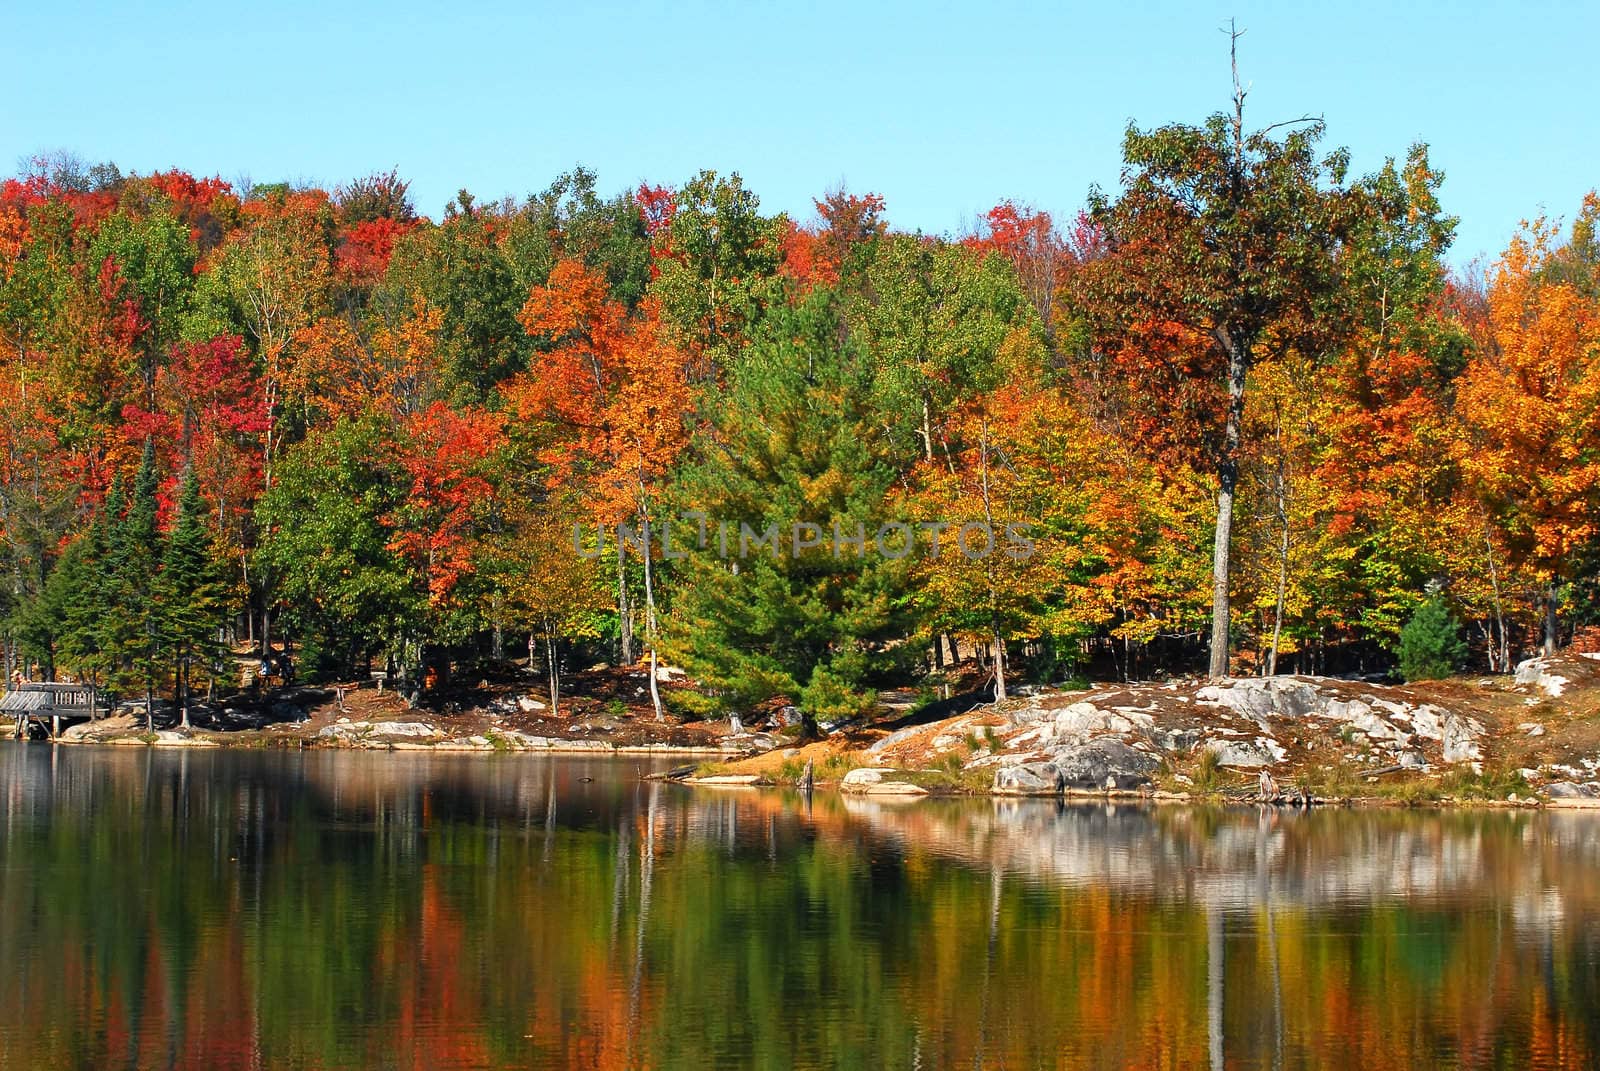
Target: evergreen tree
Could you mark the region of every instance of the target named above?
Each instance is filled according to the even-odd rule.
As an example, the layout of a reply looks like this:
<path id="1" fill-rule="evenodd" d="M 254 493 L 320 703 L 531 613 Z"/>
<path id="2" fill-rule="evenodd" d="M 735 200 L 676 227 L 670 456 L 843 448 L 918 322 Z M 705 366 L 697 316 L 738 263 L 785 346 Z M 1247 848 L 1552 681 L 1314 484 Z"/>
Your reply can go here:
<path id="1" fill-rule="evenodd" d="M 707 517 L 705 544 L 674 565 L 681 573 L 670 648 L 711 697 L 706 710 L 737 710 L 781 694 L 798 701 L 807 720 L 851 715 L 867 707 L 872 673 L 895 656 L 886 641 L 901 633 L 899 599 L 905 560 L 880 555 L 874 544 L 895 470 L 883 460 L 888 445 L 870 413 L 870 372 L 852 346 L 839 342 L 842 333 L 828 294 L 815 294 L 802 308 L 774 308 L 733 370 L 677 489 L 678 503 Z M 681 521 L 670 537 L 678 548 L 697 540 Z M 834 530 L 865 545 L 834 547 Z M 795 553 L 795 533 L 814 545 Z M 903 532 L 889 536 L 897 553 Z"/>
<path id="2" fill-rule="evenodd" d="M 98 686 L 107 681 L 112 667 L 109 653 L 113 630 L 122 624 L 111 611 L 111 598 L 114 588 L 112 575 L 111 546 L 112 533 L 126 508 L 127 496 L 119 476 L 114 478 L 105 502 L 90 525 L 87 533 L 70 547 L 58 567 L 62 589 L 63 634 L 60 645 L 60 658 L 83 678 Z"/>
<path id="3" fill-rule="evenodd" d="M 1460 637 L 1460 624 L 1442 596 L 1436 592 L 1420 605 L 1400 633 L 1398 653 L 1400 673 L 1407 682 L 1448 677 L 1466 657 L 1467 647 Z"/>
<path id="4" fill-rule="evenodd" d="M 155 677 L 159 667 L 160 639 L 159 570 L 163 554 L 159 525 L 158 476 L 152 442 L 148 440 L 125 514 L 110 517 L 110 537 L 103 579 L 106 600 L 103 644 L 108 663 L 108 684 L 119 692 L 142 685 L 145 695 L 147 729 L 153 729 L 153 706 Z"/>
<path id="5" fill-rule="evenodd" d="M 72 669 L 78 678 L 98 685 L 106 668 L 103 645 L 105 614 L 103 575 L 107 551 L 108 521 L 103 510 L 90 525 L 88 531 L 67 547 L 51 578 L 51 583 L 60 589 L 55 601 L 61 616 L 58 659 Z"/>
<path id="6" fill-rule="evenodd" d="M 224 594 L 211 553 L 210 538 L 205 525 L 205 504 L 192 466 L 185 473 L 175 523 L 167 539 L 158 592 L 162 643 L 171 654 L 175 673 L 176 695 L 184 728 L 189 726 L 189 705 L 192 694 L 193 668 L 198 663 L 204 672 L 217 658 L 216 634 L 224 609 Z"/>

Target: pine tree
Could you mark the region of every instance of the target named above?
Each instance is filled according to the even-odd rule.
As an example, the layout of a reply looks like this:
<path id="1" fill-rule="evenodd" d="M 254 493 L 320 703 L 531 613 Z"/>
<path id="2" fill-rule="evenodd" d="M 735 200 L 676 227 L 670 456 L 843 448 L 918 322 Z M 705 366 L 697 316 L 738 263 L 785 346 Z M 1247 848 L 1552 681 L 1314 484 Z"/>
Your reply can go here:
<path id="1" fill-rule="evenodd" d="M 106 664 L 103 645 L 105 611 L 102 578 L 106 555 L 108 526 L 106 515 L 102 511 L 91 524 L 88 531 L 68 546 L 50 580 L 58 589 L 57 604 L 61 617 L 57 651 L 59 661 L 72 668 L 78 678 L 99 686 Z"/>
<path id="2" fill-rule="evenodd" d="M 167 539 L 157 592 L 162 646 L 170 653 L 175 673 L 176 697 L 183 727 L 188 728 L 194 666 L 210 667 L 217 653 L 216 633 L 224 608 L 224 594 L 211 553 L 211 544 L 205 521 L 205 505 L 193 467 L 185 472 L 180 496 L 177 519 Z"/>
<path id="3" fill-rule="evenodd" d="M 874 671 L 895 654 L 885 641 L 900 632 L 904 559 L 878 554 L 874 541 L 885 519 L 885 499 L 894 479 L 883 435 L 870 417 L 870 371 L 853 346 L 839 343 L 841 332 L 828 295 L 817 293 L 799 309 L 774 309 L 729 376 L 728 385 L 676 491 L 680 507 L 702 512 L 709 521 L 703 549 L 689 548 L 687 560 L 672 563 L 679 573 L 671 649 L 712 697 L 708 710 L 737 710 L 779 695 L 798 701 L 807 722 L 859 713 L 871 700 L 866 691 Z M 670 538 L 680 550 L 697 542 L 692 525 L 677 523 Z M 834 550 L 834 532 L 863 544 Z M 796 553 L 796 535 L 818 544 Z M 902 533 L 889 536 L 897 554 L 904 539 Z"/>
<path id="4" fill-rule="evenodd" d="M 157 590 L 163 543 L 159 527 L 158 477 L 152 442 L 148 440 L 125 514 L 110 517 L 109 543 L 104 574 L 106 601 L 103 645 L 108 662 L 108 683 L 118 691 L 142 685 L 145 695 L 147 729 L 153 730 L 154 680 L 159 667 L 160 637 L 160 610 Z"/>
<path id="5" fill-rule="evenodd" d="M 1442 596 L 1436 592 L 1420 605 L 1400 633 L 1398 654 L 1400 674 L 1408 682 L 1429 679 L 1441 679 L 1449 676 L 1466 657 L 1467 649 L 1460 637 L 1460 624 Z"/>
<path id="6" fill-rule="evenodd" d="M 113 581 L 111 569 L 111 535 L 126 508 L 127 496 L 120 477 L 114 478 L 105 502 L 93 520 L 86 535 L 75 543 L 81 558 L 75 565 L 65 557 L 58 569 L 68 569 L 61 582 L 65 590 L 62 603 L 64 629 L 59 651 L 62 660 L 98 687 L 108 680 L 113 667 L 109 652 L 114 632 L 122 623 L 112 611 Z"/>

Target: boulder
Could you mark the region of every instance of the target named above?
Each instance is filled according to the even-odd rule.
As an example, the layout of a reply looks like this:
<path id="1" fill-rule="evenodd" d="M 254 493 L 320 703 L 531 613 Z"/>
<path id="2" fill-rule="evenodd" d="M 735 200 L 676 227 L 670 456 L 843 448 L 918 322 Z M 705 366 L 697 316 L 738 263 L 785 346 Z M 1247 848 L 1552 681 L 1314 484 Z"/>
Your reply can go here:
<path id="1" fill-rule="evenodd" d="M 1121 735 L 1152 727 L 1154 722 L 1152 715 L 1137 712 L 1124 712 L 1104 711 L 1087 702 L 1079 701 L 1058 712 L 1052 722 L 1049 736 L 1060 743 L 1083 743 L 1097 736 L 1108 735 Z"/>
<path id="2" fill-rule="evenodd" d="M 1545 794 L 1553 799 L 1600 799 L 1600 784 L 1594 783 L 1576 783 L 1569 781 L 1560 781 L 1552 783 L 1545 787 Z"/>
<path id="3" fill-rule="evenodd" d="M 1198 690 L 1195 697 L 1201 702 L 1229 708 L 1261 724 L 1266 717 L 1274 715 L 1290 718 L 1301 718 L 1320 711 L 1328 702 L 1312 683 L 1292 677 L 1239 678 L 1222 685 L 1209 685 Z"/>
<path id="4" fill-rule="evenodd" d="M 926 795 L 926 789 L 908 782 L 892 779 L 886 776 L 902 772 L 892 768 L 859 768 L 848 772 L 840 782 L 840 789 L 845 792 L 876 795 Z"/>
<path id="5" fill-rule="evenodd" d="M 1190 727 L 1161 732 L 1155 736 L 1155 741 L 1164 752 L 1190 752 L 1203 741 L 1203 732 L 1197 728 Z"/>
<path id="6" fill-rule="evenodd" d="M 517 705 L 520 710 L 525 713 L 535 713 L 547 709 L 546 704 L 534 699 L 530 696 L 523 696 L 518 698 Z"/>
<path id="7" fill-rule="evenodd" d="M 866 750 L 870 754 L 878 754 L 912 737 L 919 731 L 920 727 L 913 726 L 895 731 L 871 744 Z"/>
<path id="8" fill-rule="evenodd" d="M 1483 733 L 1483 726 L 1474 719 L 1450 713 L 1443 720 L 1441 739 L 1441 755 L 1444 762 L 1451 763 L 1474 761 L 1482 759 L 1482 752 L 1478 742 Z"/>
<path id="9" fill-rule="evenodd" d="M 1210 740 L 1204 746 L 1216 754 L 1219 765 L 1232 768 L 1253 768 L 1269 766 L 1285 757 L 1286 751 L 1270 737 L 1258 737 L 1253 741 L 1227 740 Z"/>
<path id="10" fill-rule="evenodd" d="M 1545 658 L 1537 657 L 1525 660 L 1517 665 L 1515 672 L 1515 682 L 1519 685 L 1532 686 L 1552 698 L 1561 696 L 1569 682 L 1568 678 L 1555 673 Z"/>
<path id="11" fill-rule="evenodd" d="M 882 782 L 885 774 L 891 774 L 897 772 L 894 768 L 881 768 L 863 767 L 848 771 L 841 780 L 840 787 L 844 790 L 864 790 L 868 787 Z"/>
<path id="12" fill-rule="evenodd" d="M 1329 702 L 1323 716 L 1338 720 L 1364 734 L 1373 742 L 1386 742 L 1403 745 L 1409 742 L 1410 734 L 1399 728 L 1388 720 L 1374 712 L 1371 706 L 1360 700 L 1345 701 L 1335 700 Z M 1400 719 L 1408 718 L 1409 712 L 1402 708 L 1394 712 L 1393 716 Z"/>
<path id="13" fill-rule="evenodd" d="M 1430 704 L 1424 704 L 1408 712 L 1408 717 L 1417 736 L 1422 738 L 1442 741 L 1444 733 L 1444 724 L 1449 712 Z"/>
<path id="14" fill-rule="evenodd" d="M 433 726 L 420 722 L 397 722 L 366 723 L 368 729 L 373 736 L 415 738 L 435 736 L 439 732 Z"/>
<path id="15" fill-rule="evenodd" d="M 1091 789 L 1110 787 L 1125 789 L 1146 784 L 1160 763 L 1156 758 L 1117 739 L 1106 737 L 1056 752 L 1050 764 L 1056 770 L 1059 783 L 1067 787 Z"/>
<path id="16" fill-rule="evenodd" d="M 1060 772 L 1053 763 L 1037 762 L 998 767 L 995 772 L 993 790 L 998 793 L 1017 794 L 1042 794 L 1059 792 L 1065 786 Z"/>

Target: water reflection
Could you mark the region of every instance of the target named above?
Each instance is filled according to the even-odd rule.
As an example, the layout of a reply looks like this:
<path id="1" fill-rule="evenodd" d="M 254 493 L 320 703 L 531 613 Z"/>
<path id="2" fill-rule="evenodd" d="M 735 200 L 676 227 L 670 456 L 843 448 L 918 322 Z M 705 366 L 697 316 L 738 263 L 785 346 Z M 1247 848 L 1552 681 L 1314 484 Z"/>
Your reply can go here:
<path id="1" fill-rule="evenodd" d="M 888 803 L 750 792 L 707 794 L 640 780 L 645 761 L 397 754 L 103 751 L 20 745 L 0 747 L 0 1060 L 4 1068 L 465 1067 L 701 1068 L 1591 1067 L 1600 1043 L 1600 855 L 1593 821 L 1582 814 L 1226 811 L 1059 805 L 1037 801 Z"/>

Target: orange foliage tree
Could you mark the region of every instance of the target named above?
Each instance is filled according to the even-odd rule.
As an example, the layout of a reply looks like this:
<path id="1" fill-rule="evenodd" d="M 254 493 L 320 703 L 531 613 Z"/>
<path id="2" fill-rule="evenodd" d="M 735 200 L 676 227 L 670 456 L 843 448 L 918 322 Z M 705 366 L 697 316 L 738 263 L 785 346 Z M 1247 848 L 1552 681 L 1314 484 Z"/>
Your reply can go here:
<path id="1" fill-rule="evenodd" d="M 1600 302 L 1568 281 L 1547 276 L 1554 263 L 1554 227 L 1540 220 L 1516 238 L 1491 275 L 1488 298 L 1492 345 L 1470 363 L 1459 384 L 1459 405 L 1467 437 L 1460 461 L 1467 477 L 1509 539 L 1514 565 L 1528 571 L 1544 588 L 1544 648 L 1550 654 L 1559 644 L 1558 607 L 1562 585 L 1570 581 L 1576 552 L 1600 533 L 1600 330 Z"/>
<path id="2" fill-rule="evenodd" d="M 576 261 L 563 260 L 555 266 L 546 285 L 533 288 L 518 318 L 527 332 L 550 348 L 534 358 L 531 368 L 504 385 L 510 414 L 542 430 L 540 456 L 548 466 L 553 486 L 581 487 L 586 510 L 597 523 L 613 526 L 631 518 L 648 534 L 657 490 L 687 441 L 691 397 L 686 354 L 666 337 L 655 300 L 646 300 L 634 315 L 608 296 L 604 276 Z M 647 637 L 652 665 L 652 693 L 658 717 L 662 712 L 654 677 L 656 616 L 653 568 L 648 550 L 643 556 Z M 618 615 L 626 617 L 626 578 L 619 541 Z"/>

